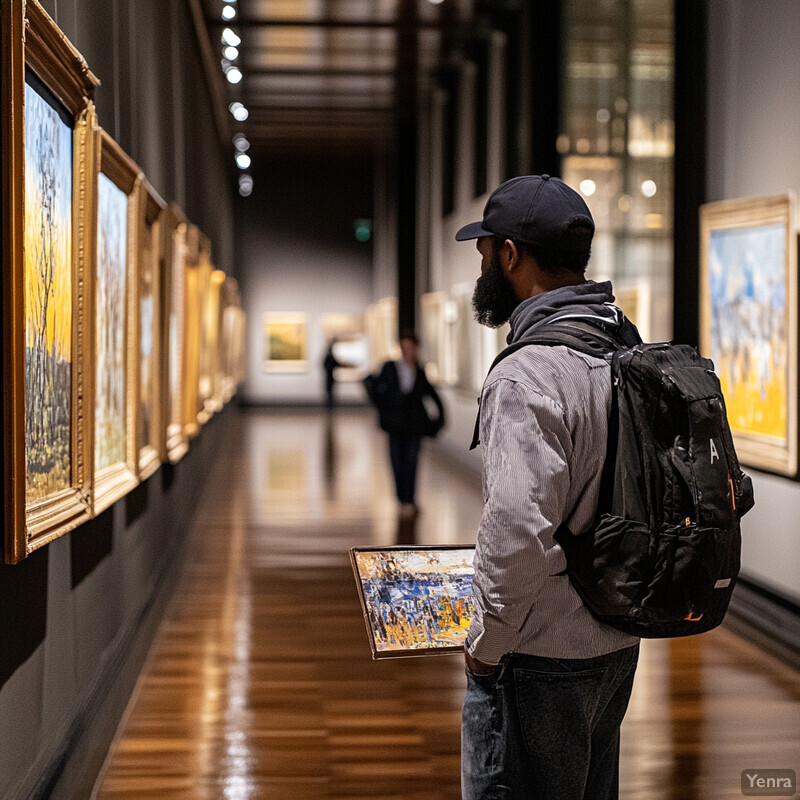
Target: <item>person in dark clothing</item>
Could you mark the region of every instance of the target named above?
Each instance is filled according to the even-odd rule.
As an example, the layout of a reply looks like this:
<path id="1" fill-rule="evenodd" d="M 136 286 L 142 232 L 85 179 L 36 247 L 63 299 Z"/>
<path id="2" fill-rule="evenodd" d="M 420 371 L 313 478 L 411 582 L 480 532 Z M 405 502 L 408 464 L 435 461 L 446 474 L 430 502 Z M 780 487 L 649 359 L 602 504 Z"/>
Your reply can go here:
<path id="1" fill-rule="evenodd" d="M 334 347 L 338 340 L 335 338 L 331 341 L 323 361 L 323 365 L 325 376 L 326 408 L 331 411 L 335 405 L 335 369 L 341 365 L 334 355 Z"/>
<path id="2" fill-rule="evenodd" d="M 416 512 L 415 500 L 416 478 L 421 443 L 424 436 L 435 436 L 443 426 L 445 421 L 444 408 L 438 393 L 430 383 L 418 361 L 418 340 L 412 332 L 403 332 L 400 337 L 401 359 L 384 363 L 378 375 L 369 377 L 364 381 L 370 398 L 378 410 L 380 427 L 388 433 L 390 460 L 394 477 L 397 497 L 401 505 L 401 514 L 411 515 Z"/>

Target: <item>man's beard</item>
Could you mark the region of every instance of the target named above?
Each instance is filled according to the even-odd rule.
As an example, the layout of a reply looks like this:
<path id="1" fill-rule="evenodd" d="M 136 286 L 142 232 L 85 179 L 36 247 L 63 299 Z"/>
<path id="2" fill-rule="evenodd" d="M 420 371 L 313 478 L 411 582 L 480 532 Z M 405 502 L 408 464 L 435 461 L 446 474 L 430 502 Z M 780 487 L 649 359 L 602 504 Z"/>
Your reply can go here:
<path id="1" fill-rule="evenodd" d="M 511 283 L 504 274 L 501 266 L 499 250 L 493 249 L 489 267 L 484 274 L 477 279 L 472 299 L 472 303 L 475 319 L 481 324 L 491 328 L 499 327 L 508 321 L 512 313 L 519 303 Z"/>

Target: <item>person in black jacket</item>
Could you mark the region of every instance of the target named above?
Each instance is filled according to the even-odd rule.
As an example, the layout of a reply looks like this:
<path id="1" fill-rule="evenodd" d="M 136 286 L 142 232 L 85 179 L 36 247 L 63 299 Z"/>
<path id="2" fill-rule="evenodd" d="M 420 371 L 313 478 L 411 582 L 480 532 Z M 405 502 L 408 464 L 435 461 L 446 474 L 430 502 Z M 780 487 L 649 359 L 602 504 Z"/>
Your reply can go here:
<path id="1" fill-rule="evenodd" d="M 418 361 L 418 340 L 413 332 L 405 331 L 400 336 L 401 359 L 384 363 L 378 375 L 367 377 L 365 384 L 370 398 L 378 410 L 380 427 L 388 433 L 390 459 L 395 482 L 397 497 L 401 505 L 401 514 L 412 515 L 416 513 L 415 494 L 417 467 L 422 438 L 426 436 L 435 436 L 444 425 L 444 408 L 438 394 L 427 378 Z"/>

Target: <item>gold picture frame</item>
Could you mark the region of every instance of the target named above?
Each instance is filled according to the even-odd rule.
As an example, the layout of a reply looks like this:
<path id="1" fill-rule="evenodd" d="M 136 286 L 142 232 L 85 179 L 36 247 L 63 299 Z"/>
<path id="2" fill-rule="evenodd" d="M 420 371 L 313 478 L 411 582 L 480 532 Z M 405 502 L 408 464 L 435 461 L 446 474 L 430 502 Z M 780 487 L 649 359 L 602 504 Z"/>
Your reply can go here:
<path id="1" fill-rule="evenodd" d="M 244 343 L 246 332 L 246 316 L 241 307 L 241 300 L 237 280 L 228 275 L 221 287 L 221 323 L 219 369 L 218 379 L 221 383 L 221 395 L 223 404 L 228 403 L 235 394 L 239 383 L 244 379 L 245 363 L 245 352 Z"/>
<path id="2" fill-rule="evenodd" d="M 199 408 L 199 386 L 201 315 L 202 273 L 199 266 L 201 239 L 202 235 L 196 225 L 190 223 L 187 227 L 185 246 L 184 271 L 183 275 L 185 304 L 183 352 L 184 364 L 183 399 L 183 424 L 186 437 L 189 441 L 199 433 L 200 425 L 198 420 Z"/>
<path id="3" fill-rule="evenodd" d="M 90 518 L 89 468 L 91 452 L 86 427 L 87 347 L 89 331 L 84 289 L 87 266 L 85 224 L 91 169 L 92 132 L 95 116 L 93 93 L 99 82 L 88 68 L 86 62 L 35 0 L 9 0 L 1 4 L 0 119 L 2 190 L 4 473 L 5 560 L 14 563 Z"/>
<path id="4" fill-rule="evenodd" d="M 308 371 L 308 324 L 307 315 L 303 312 L 268 312 L 262 315 L 262 324 L 264 348 L 263 368 L 265 372 L 285 372 L 292 373 Z"/>
<path id="5" fill-rule="evenodd" d="M 792 193 L 769 197 L 728 200 L 703 205 L 700 210 L 701 232 L 700 341 L 702 354 L 713 359 L 726 401 L 728 417 L 741 463 L 794 478 L 798 468 L 798 306 L 796 202 Z"/>
<path id="6" fill-rule="evenodd" d="M 91 421 L 89 434 L 92 469 L 92 504 L 94 513 L 98 514 L 120 499 L 138 484 L 138 454 L 135 431 L 137 418 L 139 330 L 138 295 L 138 252 L 142 222 L 140 218 L 142 173 L 140 169 L 104 129 L 97 127 L 94 134 L 95 169 L 94 173 L 90 255 L 92 268 L 87 277 L 89 293 L 87 306 L 93 323 L 88 349 L 91 366 L 89 417 Z"/>
<path id="7" fill-rule="evenodd" d="M 218 314 L 218 282 L 214 277 L 214 268 L 212 263 L 210 239 L 201 234 L 198 261 L 198 321 L 199 333 L 197 415 L 198 424 L 202 426 L 209 420 L 218 409 L 214 397 L 214 379 L 216 347 L 219 323 Z"/>
<path id="8" fill-rule="evenodd" d="M 152 474 L 166 457 L 163 414 L 163 372 L 162 368 L 165 341 L 163 304 L 164 286 L 164 269 L 166 262 L 166 204 L 145 180 L 140 183 L 139 240 L 138 304 L 139 336 L 138 358 L 136 435 L 139 480 L 144 480 Z"/>
<path id="9" fill-rule="evenodd" d="M 188 224 L 182 210 L 173 203 L 166 211 L 164 229 L 165 240 L 164 299 L 165 355 L 163 361 L 162 384 L 163 390 L 162 409 L 165 431 L 165 454 L 170 463 L 177 463 L 188 450 L 188 440 L 184 424 L 185 357 L 184 352 L 185 330 L 185 270 Z"/>

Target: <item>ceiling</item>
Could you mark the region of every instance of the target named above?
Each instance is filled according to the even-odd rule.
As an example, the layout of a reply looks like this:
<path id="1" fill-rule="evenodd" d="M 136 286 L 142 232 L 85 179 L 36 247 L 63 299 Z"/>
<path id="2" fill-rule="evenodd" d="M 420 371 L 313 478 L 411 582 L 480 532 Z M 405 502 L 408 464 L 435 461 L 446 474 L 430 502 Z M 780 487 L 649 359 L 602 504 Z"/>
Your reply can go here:
<path id="1" fill-rule="evenodd" d="M 443 30 L 469 24 L 474 0 L 260 0 L 193 0 L 193 12 L 204 43 L 205 62 L 215 99 L 217 120 L 224 137 L 243 132 L 251 148 L 250 152 L 365 147 L 393 136 L 396 118 L 413 94 L 417 74 L 438 62 Z M 247 110 L 247 120 L 235 121 L 230 111 L 232 103 L 240 103 Z M 238 106 L 232 107 L 242 118 L 245 112 Z"/>

